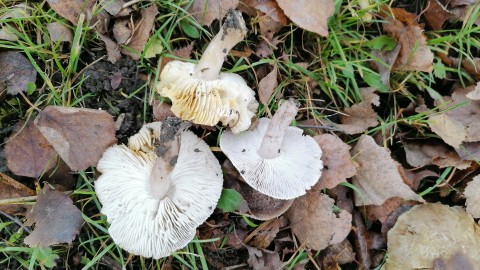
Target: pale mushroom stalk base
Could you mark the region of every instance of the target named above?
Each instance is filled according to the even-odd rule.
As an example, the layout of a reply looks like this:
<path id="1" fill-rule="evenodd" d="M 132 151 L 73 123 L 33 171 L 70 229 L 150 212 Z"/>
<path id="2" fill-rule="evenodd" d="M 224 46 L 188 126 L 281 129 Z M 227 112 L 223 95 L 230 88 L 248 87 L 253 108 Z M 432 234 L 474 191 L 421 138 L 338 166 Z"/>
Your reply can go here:
<path id="1" fill-rule="evenodd" d="M 240 12 L 232 10 L 229 10 L 221 30 L 214 38 L 208 46 L 205 51 L 194 70 L 194 76 L 199 79 L 208 80 L 214 80 L 218 79 L 224 60 L 228 53 L 233 47 L 244 39 L 247 31 L 245 24 Z"/>
<path id="2" fill-rule="evenodd" d="M 280 149 L 282 145 L 283 139 L 287 130 L 291 123 L 295 118 L 298 111 L 298 106 L 297 102 L 293 99 L 289 99 L 281 104 L 279 108 L 270 121 L 267 129 L 259 149 L 257 150 L 258 155 L 264 158 L 271 159 L 278 157 L 280 154 Z"/>

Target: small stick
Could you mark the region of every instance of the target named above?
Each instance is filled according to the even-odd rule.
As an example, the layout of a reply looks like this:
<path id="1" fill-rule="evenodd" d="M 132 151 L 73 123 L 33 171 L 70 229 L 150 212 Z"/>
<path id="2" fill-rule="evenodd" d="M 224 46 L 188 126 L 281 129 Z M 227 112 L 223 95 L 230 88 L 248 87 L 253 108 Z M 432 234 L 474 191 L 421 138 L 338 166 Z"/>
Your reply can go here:
<path id="1" fill-rule="evenodd" d="M 21 222 L 16 218 L 11 216 L 8 214 L 0 210 L 0 214 L 6 217 L 18 225 L 24 230 L 30 234 L 31 232 L 32 231 L 28 228 Z"/>

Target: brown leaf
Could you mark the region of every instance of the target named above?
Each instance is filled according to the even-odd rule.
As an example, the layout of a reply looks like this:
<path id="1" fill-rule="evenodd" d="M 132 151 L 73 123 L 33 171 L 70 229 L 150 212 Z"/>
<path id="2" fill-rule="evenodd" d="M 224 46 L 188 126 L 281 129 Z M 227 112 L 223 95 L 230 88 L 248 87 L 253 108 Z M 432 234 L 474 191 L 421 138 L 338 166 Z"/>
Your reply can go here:
<path id="1" fill-rule="evenodd" d="M 406 18 L 404 19 L 398 14 L 401 9 L 391 9 L 394 13 L 395 18 L 389 16 L 385 19 L 389 22 L 383 25 L 384 31 L 388 33 L 397 40 L 401 47 L 398 57 L 393 67 L 393 70 L 404 71 L 422 71 L 429 72 L 433 70 L 433 63 L 434 55 L 428 47 L 426 38 L 423 34 L 423 29 L 410 17 L 417 17 L 413 14 L 409 15 L 406 11 L 402 10 L 401 14 L 404 14 Z"/>
<path id="2" fill-rule="evenodd" d="M 76 234 L 78 234 L 83 223 L 82 213 L 78 208 L 74 206 L 72 200 L 66 195 L 47 186 L 45 186 L 39 193 L 36 203 L 26 217 L 25 225 L 30 226 L 36 223 L 34 231 L 24 239 L 24 243 L 31 247 L 38 245 L 44 247 L 60 243 L 66 243 L 71 244 L 74 239 Z"/>
<path id="3" fill-rule="evenodd" d="M 125 3 L 123 0 L 102 0 L 104 1 L 100 1 L 100 3 L 105 10 L 106 11 L 110 14 L 114 16 L 117 16 L 122 10 Z"/>
<path id="4" fill-rule="evenodd" d="M 424 200 L 410 189 L 404 182 L 398 170 L 398 163 L 391 158 L 389 152 L 384 148 L 377 145 L 372 137 L 367 135 L 362 135 L 352 151 L 352 155 L 358 164 L 356 177 L 354 175 L 352 183 L 359 189 L 359 193 L 355 193 L 355 206 L 370 205 L 378 205 L 382 204 L 388 199 L 394 197 L 399 197 L 407 200 L 411 200 L 423 202 Z"/>
<path id="5" fill-rule="evenodd" d="M 268 105 L 271 96 L 274 92 L 275 88 L 278 86 L 277 77 L 278 68 L 276 64 L 274 64 L 272 71 L 266 76 L 260 80 L 260 81 L 258 85 L 258 94 L 260 102 L 265 105 Z"/>
<path id="6" fill-rule="evenodd" d="M 350 150 L 350 146 L 346 144 L 336 136 L 329 134 L 325 134 L 314 137 L 315 141 L 319 144 L 323 152 L 321 160 L 322 159 L 324 166 L 320 180 L 313 188 L 318 190 L 326 188 L 330 189 L 334 188 L 339 184 L 348 180 L 346 179 L 356 175 L 356 170 L 355 165 L 351 158 L 349 150 Z"/>
<path id="7" fill-rule="evenodd" d="M 322 265 L 325 266 L 321 269 L 340 269 L 337 265 L 350 263 L 355 260 L 355 254 L 353 250 L 352 246 L 346 238 L 344 241 L 338 244 L 334 244 L 327 247 L 322 253 L 323 256 L 319 256 L 322 258 Z"/>
<path id="8" fill-rule="evenodd" d="M 126 19 L 122 20 L 116 20 L 113 27 L 113 36 L 116 41 L 117 44 L 122 45 L 126 43 L 132 36 L 132 34 L 133 30 L 131 29 L 130 20 Z"/>
<path id="9" fill-rule="evenodd" d="M 85 170 L 90 166 L 95 166 L 105 150 L 110 146 L 116 143 L 115 132 L 115 124 L 111 115 L 104 111 L 98 110 L 79 108 L 71 108 L 56 106 L 48 106 L 39 114 L 35 120 L 35 124 L 43 135 L 55 149 L 59 155 L 73 171 Z"/>
<path id="10" fill-rule="evenodd" d="M 393 197 L 386 200 L 383 204 L 379 205 L 366 205 L 365 209 L 368 219 L 372 221 L 378 220 L 382 223 L 397 209 L 404 205 L 413 205 L 418 204 L 418 202 L 412 201 L 407 201 L 401 198 L 397 197 Z"/>
<path id="11" fill-rule="evenodd" d="M 472 100 L 478 101 L 479 99 L 480 101 L 480 82 L 477 82 L 477 83 L 474 89 L 466 94 L 466 97 Z"/>
<path id="12" fill-rule="evenodd" d="M 466 188 L 465 189 L 463 194 L 466 199 L 466 211 L 475 218 L 480 218 L 480 175 L 477 175 L 468 183 Z"/>
<path id="13" fill-rule="evenodd" d="M 334 204 L 334 200 L 327 196 L 316 191 L 310 191 L 305 195 L 294 200 L 293 204 L 287 212 L 287 216 L 290 221 L 290 226 L 293 232 L 298 238 L 301 244 L 305 244 L 306 248 L 311 248 L 320 251 L 326 248 L 328 245 L 340 243 L 347 237 L 351 229 L 352 215 L 343 209 L 337 217 L 333 212 L 332 208 Z"/>
<path id="14" fill-rule="evenodd" d="M 254 8 L 259 11 L 266 14 L 269 17 L 278 23 L 282 25 L 286 25 L 288 23 L 288 19 L 280 8 L 276 1 L 272 0 L 244 0 L 243 2 L 247 5 Z"/>
<path id="15" fill-rule="evenodd" d="M 162 121 L 166 120 L 167 117 L 171 116 L 175 116 L 173 112 L 171 110 L 171 105 L 164 102 L 160 103 L 156 100 L 155 99 L 152 108 L 153 106 L 153 116 L 156 122 L 157 121 Z"/>
<path id="16" fill-rule="evenodd" d="M 122 73 L 123 72 L 117 71 L 112 74 L 110 78 L 110 84 L 113 90 L 117 90 L 120 85 L 123 78 Z"/>
<path id="17" fill-rule="evenodd" d="M 405 148 L 407 162 L 414 167 L 421 167 L 433 164 L 438 166 L 441 168 L 448 167 L 452 166 L 462 170 L 468 168 L 472 162 L 466 160 L 462 160 L 458 154 L 456 153 L 454 149 L 451 149 L 446 145 L 442 143 L 414 142 L 404 142 L 404 150 Z"/>
<path id="18" fill-rule="evenodd" d="M 362 89 L 362 93 L 363 101 L 343 110 L 345 115 L 341 115 L 341 120 L 342 124 L 336 125 L 341 129 L 347 134 L 355 134 L 362 133 L 370 127 L 378 126 L 377 113 L 372 109 L 372 104 L 378 106 L 379 104 L 379 95 L 374 94 L 374 88 L 366 88 Z"/>
<path id="19" fill-rule="evenodd" d="M 193 49 L 194 43 L 193 41 L 186 46 L 179 48 L 173 50 L 173 55 L 183 59 L 188 59 L 192 58 L 190 56 Z M 162 70 L 165 65 L 169 62 L 175 60 L 175 59 L 165 56 L 164 56 L 160 65 L 160 70 Z"/>
<path id="20" fill-rule="evenodd" d="M 221 20 L 226 14 L 229 9 L 235 9 L 240 1 L 238 0 L 195 0 L 192 6 L 187 11 L 202 25 L 208 26 L 216 19 Z"/>
<path id="21" fill-rule="evenodd" d="M 280 258 L 278 253 L 267 250 L 258 249 L 250 246 L 246 246 L 249 254 L 249 259 L 247 260 L 248 264 L 251 268 L 249 269 L 258 270 L 274 270 L 283 269 L 283 264 Z"/>
<path id="22" fill-rule="evenodd" d="M 158 10 L 155 4 L 153 3 L 147 8 L 141 10 L 141 18 L 135 22 L 135 29 L 129 42 L 126 45 L 130 48 L 121 48 L 122 53 L 131 57 L 135 60 L 140 60 L 140 54 L 143 50 L 147 42 L 150 37 L 150 32 L 152 31 Z"/>
<path id="23" fill-rule="evenodd" d="M 440 136 L 446 143 L 458 149 L 462 142 L 476 142 L 480 141 L 480 123 L 478 120 L 480 113 L 480 101 L 469 100 L 466 96 L 468 93 L 474 90 L 475 86 L 471 86 L 466 88 L 456 88 L 451 97 L 452 98 L 445 98 L 446 104 L 449 107 L 457 106 L 452 109 L 429 117 L 429 125 L 433 132 Z M 437 106 L 441 105 L 440 102 L 435 102 Z"/>
<path id="24" fill-rule="evenodd" d="M 287 219 L 283 216 L 277 219 L 273 219 L 264 227 L 260 230 L 256 231 L 255 236 L 248 243 L 249 245 L 261 249 L 265 249 L 269 247 L 272 242 L 276 237 L 281 228 L 287 227 L 288 223 Z"/>
<path id="25" fill-rule="evenodd" d="M 392 68 L 398 57 L 401 47 L 398 43 L 397 45 L 393 50 L 389 51 L 381 50 L 382 51 L 373 50 L 372 55 L 382 61 L 378 63 L 373 61 L 371 63 L 373 67 L 377 70 L 380 76 L 380 80 L 381 80 L 383 84 L 390 88 L 390 76 Z"/>
<path id="26" fill-rule="evenodd" d="M 444 23 L 444 22 L 448 20 L 454 16 L 454 14 L 446 9 L 438 0 L 428 0 L 427 5 L 426 3 L 426 8 L 423 13 L 428 24 L 435 30 L 441 30 Z"/>
<path id="27" fill-rule="evenodd" d="M 57 0 L 46 0 L 51 8 L 62 17 L 70 21 L 75 25 L 78 23 L 78 20 L 81 13 L 85 14 L 87 18 L 91 16 L 91 11 L 96 1 L 94 0 L 65 0 L 61 1 Z"/>
<path id="28" fill-rule="evenodd" d="M 318 34 L 322 36 L 328 36 L 328 25 L 327 27 L 328 18 L 333 15 L 335 8 L 335 3 L 331 0 L 302 0 L 298 1 L 282 0 L 277 0 L 278 5 L 282 8 L 286 16 L 301 28 Z"/>
<path id="29" fill-rule="evenodd" d="M 12 199 L 22 197 L 31 196 L 35 195 L 35 191 L 34 191 L 20 183 L 16 181 L 7 175 L 0 172 L 0 199 Z M 8 214 L 12 215 L 16 215 L 25 212 L 25 205 L 14 203 L 16 204 L 12 204 L 0 205 L 0 210 Z"/>
<path id="30" fill-rule="evenodd" d="M 50 39 L 55 42 L 58 41 L 68 42 L 72 43 L 73 37 L 71 30 L 66 26 L 57 22 L 51 22 L 53 23 L 48 23 L 46 26 L 50 36 Z"/>
<path id="31" fill-rule="evenodd" d="M 0 81 L 4 81 L 7 87 L 7 93 L 12 95 L 17 94 L 21 92 L 26 92 L 28 83 L 35 83 L 37 74 L 37 72 L 31 63 L 30 60 L 23 56 L 21 53 L 12 51 L 7 51 L 5 52 L 0 52 L 0 63 L 2 64 L 2 68 L 0 70 Z"/>
<path id="32" fill-rule="evenodd" d="M 121 59 L 120 46 L 115 42 L 108 37 L 109 36 L 99 34 L 100 37 L 104 43 L 105 43 L 108 57 L 107 59 L 112 63 L 114 63 L 119 60 Z"/>
<path id="33" fill-rule="evenodd" d="M 262 39 L 260 42 L 257 46 L 255 52 L 256 55 L 263 58 L 267 57 L 272 54 L 273 54 L 273 50 L 277 50 L 277 46 L 281 41 L 277 38 L 279 37 L 274 37 L 274 33 L 272 32 L 267 32 L 263 37 L 262 35 Z"/>
<path id="34" fill-rule="evenodd" d="M 17 175 L 38 178 L 56 165 L 58 156 L 56 152 L 50 144 L 40 132 L 33 122 L 20 122 L 16 124 L 11 136 L 6 140 L 5 152 L 7 161 L 7 165 L 11 172 Z"/>
<path id="35" fill-rule="evenodd" d="M 435 260 L 443 260 L 448 261 L 452 256 L 456 256 L 461 253 L 463 266 L 471 266 L 466 268 L 460 267 L 455 267 L 451 269 L 477 269 L 476 266 L 480 265 L 480 247 L 478 244 L 480 241 L 480 228 L 469 215 L 465 213 L 463 209 L 459 207 L 451 207 L 440 204 L 427 204 L 423 205 L 415 206 L 413 208 L 399 217 L 396 224 L 388 233 L 388 258 L 384 266 L 387 269 L 431 269 Z"/>

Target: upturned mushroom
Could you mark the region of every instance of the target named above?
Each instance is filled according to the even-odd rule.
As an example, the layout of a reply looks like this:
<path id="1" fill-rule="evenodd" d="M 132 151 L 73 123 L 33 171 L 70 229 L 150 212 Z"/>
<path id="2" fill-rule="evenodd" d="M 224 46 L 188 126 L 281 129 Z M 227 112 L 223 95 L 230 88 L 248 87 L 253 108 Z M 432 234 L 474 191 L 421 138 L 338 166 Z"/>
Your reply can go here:
<path id="1" fill-rule="evenodd" d="M 266 118 L 259 119 L 259 124 L 255 129 L 238 134 L 226 130 L 222 135 L 220 141 L 220 147 L 240 173 L 245 181 L 252 187 L 262 193 L 277 199 L 287 200 L 295 198 L 304 194 L 319 180 L 323 167 L 321 159 L 322 152 L 319 146 L 312 137 L 303 135 L 303 131 L 298 128 L 289 126 L 294 119 L 298 109 L 296 101 L 292 99 L 283 102 L 271 120 Z"/>
<path id="2" fill-rule="evenodd" d="M 102 174 L 95 182 L 95 190 L 102 205 L 101 212 L 107 216 L 107 220 L 110 224 L 109 233 L 115 243 L 122 248 L 131 253 L 157 259 L 168 256 L 173 252 L 184 247 L 194 238 L 197 227 L 209 217 L 215 208 L 222 190 L 223 178 L 220 165 L 205 142 L 189 131 L 184 131 L 185 127 L 179 120 L 167 119 L 165 123 L 157 122 L 144 125 L 140 131 L 129 139 L 128 146 L 116 145 L 109 148 L 99 162 L 97 168 Z"/>
<path id="3" fill-rule="evenodd" d="M 160 76 L 160 81 L 156 86 L 156 90 L 160 95 L 170 98 L 172 102 L 172 110 L 176 116 L 193 123 L 212 126 L 220 122 L 229 127 L 235 133 L 243 131 L 250 127 L 252 117 L 255 115 L 258 105 L 254 92 L 239 75 L 230 73 L 220 73 L 224 59 L 232 48 L 238 43 L 244 39 L 247 30 L 240 11 L 229 10 L 221 30 L 214 38 L 208 46 L 198 64 L 176 61 L 169 62 L 163 69 Z"/>

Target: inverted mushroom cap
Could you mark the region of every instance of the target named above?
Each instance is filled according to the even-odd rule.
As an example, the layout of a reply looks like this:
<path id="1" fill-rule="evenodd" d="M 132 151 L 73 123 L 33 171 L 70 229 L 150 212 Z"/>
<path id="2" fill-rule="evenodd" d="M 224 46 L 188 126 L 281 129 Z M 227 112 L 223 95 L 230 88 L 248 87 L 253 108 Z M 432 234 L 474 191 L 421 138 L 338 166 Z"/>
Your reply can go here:
<path id="1" fill-rule="evenodd" d="M 258 125 L 255 129 L 238 134 L 226 131 L 222 135 L 220 141 L 220 147 L 237 169 L 248 184 L 260 192 L 267 195 L 278 199 L 289 200 L 300 196 L 304 194 L 319 180 L 323 166 L 321 159 L 322 151 L 316 142 L 309 136 L 304 136 L 301 129 L 294 127 L 288 127 L 285 134 L 280 150 L 279 156 L 271 159 L 261 157 L 258 152 L 270 120 L 266 118 L 261 118 Z"/>
<path id="2" fill-rule="evenodd" d="M 104 154 L 97 167 L 102 174 L 95 183 L 95 189 L 103 207 L 101 212 L 107 216 L 107 220 L 110 224 L 109 233 L 116 244 L 131 253 L 148 257 L 159 258 L 167 256 L 186 245 L 193 239 L 197 227 L 209 217 L 215 208 L 221 193 L 223 180 L 220 165 L 206 144 L 192 133 L 188 131 L 183 132 L 180 139 L 181 144 L 177 162 L 170 176 L 171 186 L 165 198 L 161 199 L 155 196 L 149 182 L 151 171 L 157 157 L 154 151 L 147 151 L 154 148 L 152 140 L 144 140 L 148 134 L 156 135 L 160 129 L 161 122 L 145 125 L 140 132 L 129 141 L 129 147 L 122 145 L 116 145 L 109 148 Z M 139 143 L 143 140 L 144 144 Z"/>
<path id="3" fill-rule="evenodd" d="M 239 75 L 230 73 L 220 73 L 218 79 L 212 80 L 206 80 L 195 78 L 195 64 L 178 61 L 171 61 L 164 68 L 160 76 L 160 81 L 156 87 L 158 93 L 163 96 L 170 98 L 172 101 L 171 111 L 177 116 L 185 120 L 198 124 L 213 126 L 219 122 L 226 126 L 230 126 L 233 132 L 236 133 L 246 130 L 250 127 L 252 117 L 254 116 L 259 103 L 255 100 L 254 92 Z"/>

